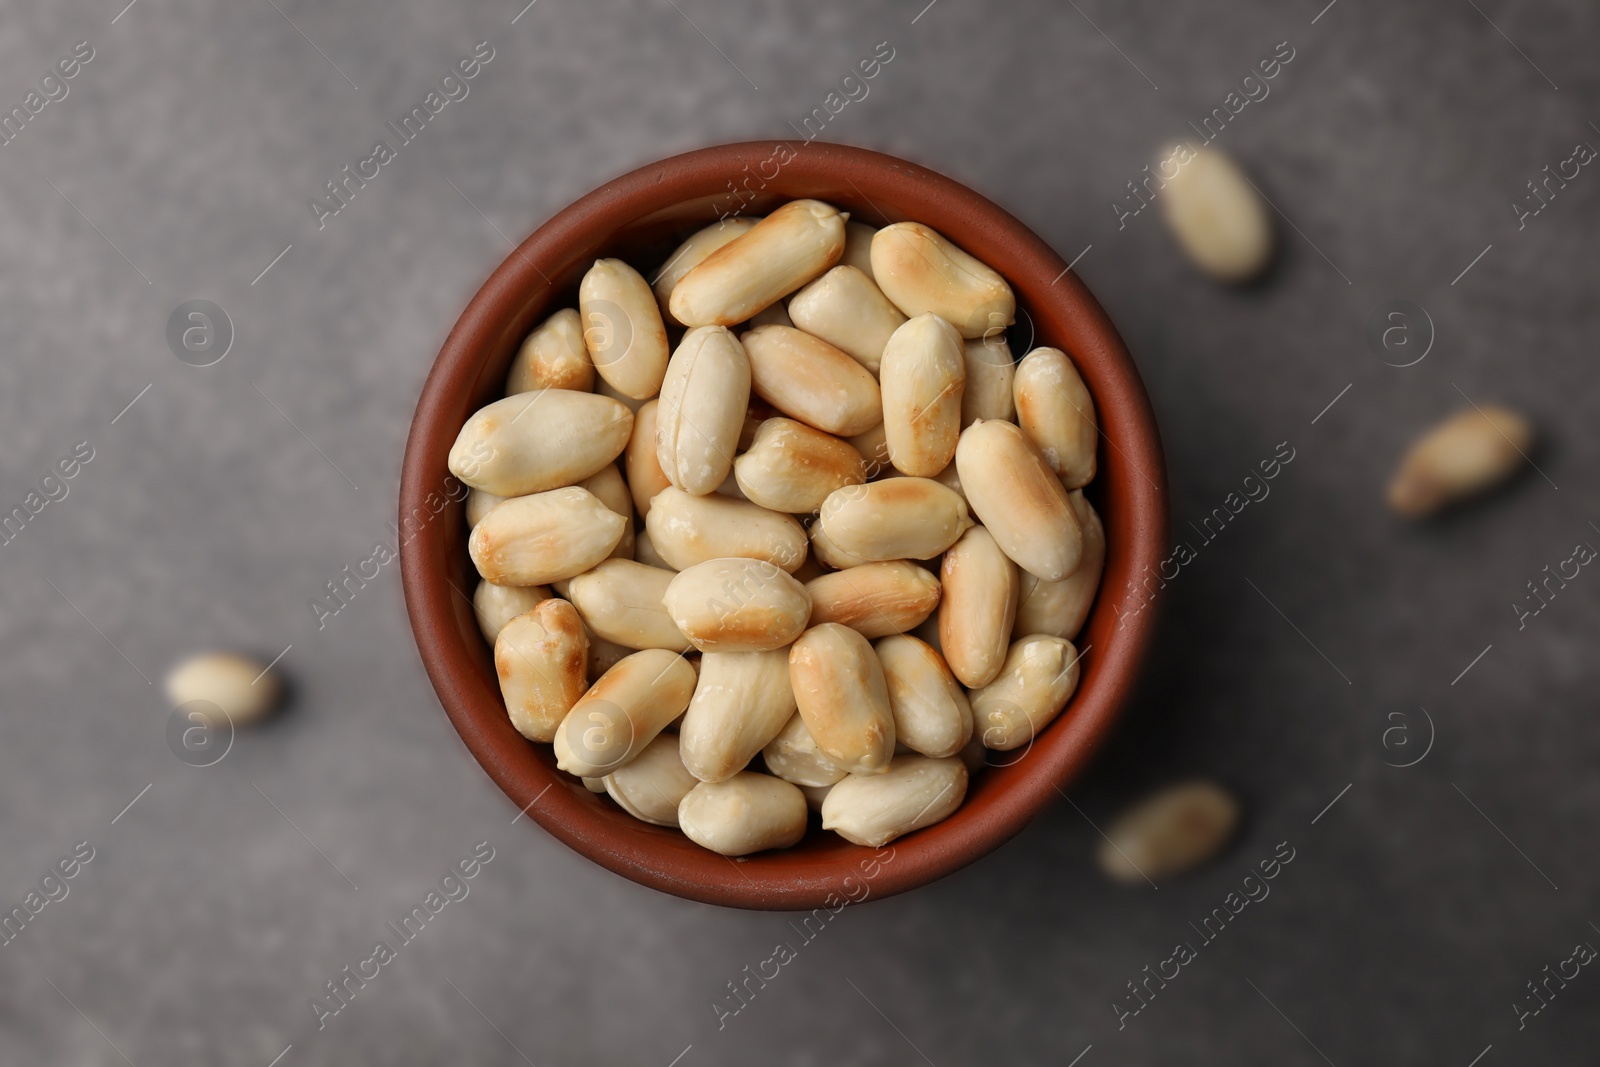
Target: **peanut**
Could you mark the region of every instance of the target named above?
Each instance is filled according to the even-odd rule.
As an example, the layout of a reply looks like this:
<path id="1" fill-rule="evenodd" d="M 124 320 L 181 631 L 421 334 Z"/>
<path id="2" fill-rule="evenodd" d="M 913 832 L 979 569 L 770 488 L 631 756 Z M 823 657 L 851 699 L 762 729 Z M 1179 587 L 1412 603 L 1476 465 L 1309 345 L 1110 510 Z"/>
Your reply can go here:
<path id="1" fill-rule="evenodd" d="M 883 228 L 873 237 L 871 256 L 874 280 L 887 298 L 909 317 L 933 312 L 952 324 L 966 338 L 982 338 L 1013 324 L 1016 298 L 1001 276 L 927 226 L 906 221 Z"/>
<path id="2" fill-rule="evenodd" d="M 650 400 L 641 406 L 636 416 L 630 437 L 626 445 L 625 464 L 627 480 L 636 510 L 641 519 L 647 519 L 652 498 L 671 484 L 659 460 L 656 441 L 660 405 L 658 400 Z"/>
<path id="3" fill-rule="evenodd" d="M 669 344 L 660 309 L 646 280 L 633 268 L 620 259 L 600 259 L 587 272 L 579 286 L 579 304 L 585 344 L 595 368 L 601 379 L 625 396 L 643 400 L 659 393 L 669 357 Z"/>
<path id="4" fill-rule="evenodd" d="M 755 652 L 707 652 L 702 658 L 698 684 L 678 732 L 683 766 L 697 779 L 714 782 L 725 780 L 742 769 L 775 738 L 797 711 L 790 683 L 787 648 Z"/>
<path id="5" fill-rule="evenodd" d="M 815 788 L 829 786 L 845 777 L 847 772 L 832 761 L 819 748 L 801 716 L 796 711 L 777 735 L 762 751 L 763 760 L 769 772 L 796 785 Z"/>
<path id="6" fill-rule="evenodd" d="M 1075 640 L 1085 621 L 1097 593 L 1104 565 L 1106 548 L 1103 527 L 1097 513 L 1084 497 L 1081 489 L 1069 494 L 1083 534 L 1083 553 L 1078 567 L 1066 578 L 1056 582 L 1045 582 L 1026 572 L 1022 573 L 1016 619 L 1012 632 L 1013 639 L 1037 633 Z"/>
<path id="7" fill-rule="evenodd" d="M 753 391 L 779 411 L 823 431 L 845 437 L 866 433 L 883 420 L 881 392 L 871 373 L 845 353 L 826 342 L 794 328 L 768 324 L 740 335 L 750 362 Z"/>
<path id="8" fill-rule="evenodd" d="M 708 560 L 731 557 L 762 558 L 792 572 L 804 559 L 808 550 L 804 531 L 793 517 L 715 494 L 698 497 L 669 486 L 654 498 L 645 524 L 655 550 L 678 571 Z"/>
<path id="9" fill-rule="evenodd" d="M 1158 199 L 1167 223 L 1179 245 L 1197 267 L 1220 282 L 1244 283 L 1260 275 L 1272 258 L 1273 228 L 1267 205 L 1236 163 L 1225 153 L 1213 146 L 1197 151 L 1182 145 L 1156 164 L 1164 184 Z M 1170 178 L 1166 171 L 1174 161 L 1179 167 Z"/>
<path id="10" fill-rule="evenodd" d="M 1440 423 L 1415 442 L 1405 456 L 1389 488 L 1388 501 L 1393 510 L 1409 519 L 1425 516 L 1484 491 L 1505 480 L 1522 465 L 1533 446 L 1533 431 L 1530 422 L 1518 413 L 1494 404 L 1461 411 Z"/>
<path id="11" fill-rule="evenodd" d="M 554 742 L 558 768 L 579 777 L 603 777 L 630 763 L 667 725 L 686 709 L 696 684 L 696 674 L 685 657 L 666 650 L 650 649 L 628 655 L 606 672 L 570 709 L 555 734 Z"/>
<path id="12" fill-rule="evenodd" d="M 526 338 L 508 372 L 505 393 L 509 395 L 547 388 L 558 388 L 586 392 L 593 388 L 595 372 L 583 339 L 583 332 L 578 312 L 570 308 L 558 311 L 549 317 Z"/>
<path id="13" fill-rule="evenodd" d="M 807 630 L 791 647 L 789 660 L 791 684 L 800 714 L 822 752 L 842 768 L 854 774 L 878 774 L 887 769 L 895 744 L 894 722 L 881 665 L 871 645 L 858 633 L 838 623 L 825 623 Z"/>
<path id="14" fill-rule="evenodd" d="M 1129 882 L 1167 878 L 1195 868 L 1220 852 L 1232 835 L 1238 823 L 1241 808 L 1235 798 L 1217 784 L 1204 780 L 1171 785 L 1138 802 L 1110 824 L 1098 856 L 1102 870 L 1116 881 Z"/>
<path id="15" fill-rule="evenodd" d="M 1006 751 L 1030 745 L 1035 736 L 1062 711 L 1075 689 L 1079 678 L 1079 657 L 1073 645 L 1064 639 L 1043 635 L 1029 635 L 1012 644 L 998 675 L 990 684 L 968 694 L 976 731 L 988 749 Z"/>
<path id="16" fill-rule="evenodd" d="M 512 395 L 486 405 L 467 420 L 450 451 L 448 467 L 455 476 L 470 486 L 504 497 L 514 497 L 572 485 L 592 475 L 617 458 L 626 445 L 633 426 L 633 415 L 622 403 L 593 394 L 559 389 L 548 389 Z"/>
<path id="17" fill-rule="evenodd" d="M 741 856 L 769 849 L 790 847 L 804 836 L 808 818 L 805 798 L 797 786 L 773 777 L 749 772 L 742 772 L 720 783 L 701 782 L 685 795 L 679 806 L 678 823 L 688 837 L 703 847 L 727 856 Z"/>
<path id="18" fill-rule="evenodd" d="M 930 615 L 940 602 L 941 587 L 938 579 L 926 569 L 906 560 L 866 563 L 815 578 L 806 585 L 812 604 L 811 625 L 833 622 L 848 626 L 869 639 L 902 633 L 914 628 Z"/>
<path id="19" fill-rule="evenodd" d="M 605 559 L 620 540 L 627 521 L 606 507 L 592 492 L 576 486 L 513 498 L 499 505 L 473 529 L 468 539 L 470 556 L 483 578 L 496 584 L 526 586 L 548 584 L 580 575 Z"/>
<path id="20" fill-rule="evenodd" d="M 654 738 L 635 759 L 602 779 L 603 789 L 627 813 L 651 825 L 678 827 L 678 806 L 682 799 L 699 781 L 685 769 L 680 757 L 678 738 L 664 732 Z"/>
<path id="21" fill-rule="evenodd" d="M 903 477 L 841 488 L 828 496 L 820 512 L 819 523 L 835 547 L 864 560 L 929 559 L 940 554 L 952 544 L 973 524 L 961 495 L 928 478 Z"/>
<path id="22" fill-rule="evenodd" d="M 890 459 L 895 468 L 908 475 L 931 478 L 950 465 L 961 429 L 961 408 L 966 372 L 963 341 L 952 325 L 936 315 L 923 314 L 904 322 L 892 335 L 882 353 L 880 373 L 884 426 Z"/>
<path id="23" fill-rule="evenodd" d="M 674 287 L 669 303 L 671 313 L 687 326 L 716 325 L 730 326 L 743 321 L 801 287 L 836 263 L 844 250 L 846 217 L 830 205 L 814 200 L 797 200 L 779 207 L 748 231 L 717 250 L 688 272 Z"/>
<path id="24" fill-rule="evenodd" d="M 588 643 L 578 612 L 570 603 L 559 599 L 546 599 L 532 610 L 508 622 L 495 641 L 494 660 L 502 694 L 513 725 L 528 740 L 550 743 L 563 718 L 588 688 L 586 669 Z"/>
<path id="25" fill-rule="evenodd" d="M 884 674 L 899 743 L 922 755 L 940 758 L 956 755 L 966 746 L 973 732 L 973 718 L 968 698 L 941 654 L 925 642 L 906 634 L 882 638 L 875 646 Z"/>
<path id="26" fill-rule="evenodd" d="M 547 586 L 501 586 L 481 579 L 473 593 L 474 612 L 483 635 L 492 645 L 507 623 L 518 616 L 533 609 L 542 601 L 550 598 L 551 592 Z"/>
<path id="27" fill-rule="evenodd" d="M 677 248 L 658 272 L 652 287 L 664 320 L 670 325 L 682 325 L 670 312 L 670 294 L 680 280 L 714 252 L 749 231 L 759 222 L 759 218 L 733 217 L 720 220 L 694 233 Z"/>
<path id="28" fill-rule="evenodd" d="M 1082 533 L 1063 486 L 1036 447 L 1016 425 L 996 420 L 982 420 L 963 430 L 956 454 L 958 474 L 973 512 L 993 536 L 1002 551 L 1023 569 L 1045 580 L 1057 581 L 1074 572 L 1082 556 Z"/>
<path id="29" fill-rule="evenodd" d="M 952 672 L 967 687 L 978 688 L 989 684 L 999 673 L 1008 653 L 1019 597 L 1019 572 L 1017 566 L 1003 553 L 986 527 L 972 527 L 945 553 L 941 566 L 941 583 L 945 594 L 939 608 L 940 646 Z"/>
<path id="30" fill-rule="evenodd" d="M 811 599 L 804 586 L 770 561 L 745 558 L 718 558 L 699 563 L 670 578 L 662 603 L 678 628 L 701 652 L 758 652 L 787 646 L 804 631 L 811 609 Z"/>
<path id="31" fill-rule="evenodd" d="M 663 606 L 662 599 L 675 576 L 673 572 L 628 560 L 608 559 L 589 571 L 573 578 L 568 587 L 568 595 L 590 629 L 598 636 L 630 649 L 660 648 L 682 653 L 692 646 Z"/>
<path id="32" fill-rule="evenodd" d="M 831 492 L 844 486 L 863 483 L 866 477 L 862 456 L 847 442 L 790 418 L 773 418 L 762 421 L 744 455 L 733 461 L 738 487 L 749 500 L 770 510 L 792 513 L 810 513 L 816 511 Z"/>
<path id="33" fill-rule="evenodd" d="M 908 320 L 882 293 L 867 274 L 856 267 L 840 264 L 804 287 L 790 299 L 787 310 L 793 325 L 833 345 L 853 358 L 876 377 L 885 347 L 893 333 Z"/>
<path id="34" fill-rule="evenodd" d="M 961 425 L 963 429 L 980 419 L 1015 420 L 1013 385 L 1016 364 L 1008 343 L 1002 333 L 964 341 L 966 383 L 962 398 Z"/>
<path id="35" fill-rule="evenodd" d="M 1071 359 L 1058 348 L 1036 348 L 1017 365 L 1014 381 L 1014 398 L 1018 424 L 1035 445 L 1066 488 L 1077 489 L 1091 481 L 1095 474 L 1098 431 L 1093 401 Z"/>
<path id="36" fill-rule="evenodd" d="M 879 847 L 905 834 L 944 820 L 960 806 L 967 789 L 968 771 L 959 759 L 934 759 L 922 756 L 909 755 L 897 757 L 885 773 L 874 777 L 852 776 L 832 787 L 822 803 L 822 825 L 855 844 Z"/>
<path id="37" fill-rule="evenodd" d="M 656 445 L 658 462 L 671 484 L 695 496 L 711 493 L 729 476 L 748 404 L 750 389 L 750 366 L 739 340 L 723 326 L 707 326 L 689 330 L 672 356 L 662 386 L 656 420 Z"/>

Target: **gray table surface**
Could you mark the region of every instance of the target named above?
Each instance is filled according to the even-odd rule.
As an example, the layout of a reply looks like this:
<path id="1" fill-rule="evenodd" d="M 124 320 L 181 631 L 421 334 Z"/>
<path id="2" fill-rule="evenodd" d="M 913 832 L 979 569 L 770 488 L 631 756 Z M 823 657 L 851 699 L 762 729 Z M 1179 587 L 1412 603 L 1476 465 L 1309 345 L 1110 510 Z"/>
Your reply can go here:
<path id="1" fill-rule="evenodd" d="M 404 1064 L 1017 1063 L 1425 1064 L 1591 1063 L 1600 1034 L 1600 974 L 1583 971 L 1518 1028 L 1526 984 L 1600 936 L 1595 632 L 1600 578 L 1583 573 L 1520 629 L 1513 602 L 1595 530 L 1595 243 L 1600 177 L 1587 167 L 1521 228 L 1510 204 L 1543 169 L 1600 140 L 1600 11 L 1581 0 L 1184 4 L 1082 0 L 1081 4 L 593 2 L 348 3 L 61 0 L 2 8 L 0 104 L 9 110 L 80 40 L 94 56 L 1 152 L 0 510 L 10 510 L 80 441 L 95 457 L 0 554 L 0 903 L 10 909 L 80 840 L 95 857 L 0 954 L 0 1061 L 9 1064 Z M 913 894 L 845 910 L 720 1029 L 712 1003 L 780 941 L 799 941 L 786 916 L 724 911 L 655 894 L 590 865 L 514 815 L 454 735 L 419 667 L 393 565 L 319 631 L 307 598 L 390 536 L 401 450 L 418 390 L 447 329 L 507 247 L 575 197 L 632 166 L 707 143 L 784 135 L 883 40 L 895 56 L 826 136 L 903 155 L 973 184 L 1019 216 L 1069 258 L 1125 331 L 1162 420 L 1179 538 L 1284 441 L 1296 459 L 1165 591 L 1160 646 L 1125 728 L 1063 802 L 986 861 Z M 1117 225 L 1110 205 L 1163 141 L 1183 136 L 1284 40 L 1295 57 L 1221 135 L 1280 211 L 1281 265 L 1265 285 L 1219 290 L 1181 262 L 1153 209 Z M 1537 465 L 1492 499 L 1435 525 L 1402 525 L 1383 508 L 1380 490 L 1409 439 L 1469 398 L 1523 408 L 1541 428 Z M 1214 867 L 1155 888 L 1110 886 L 1093 868 L 1098 825 L 1152 786 L 1195 773 L 1229 782 L 1251 812 L 1237 843 Z M 161 675 L 178 656 L 213 645 L 277 656 L 296 693 L 289 712 L 201 771 L 168 752 Z M 469 889 L 319 1031 L 308 1003 L 482 839 L 496 851 Z M 414 141 L 320 231 L 306 203 L 483 40 L 494 59 Z M 226 359 L 197 369 L 168 351 L 167 315 L 191 298 L 221 304 L 237 333 Z M 1437 334 L 1423 362 L 1396 369 L 1366 340 L 1370 322 L 1394 298 L 1421 304 Z M 1191 929 L 1283 841 L 1296 858 L 1212 945 Z M 1187 939 L 1200 952 L 1139 1014 L 1117 1020 L 1132 981 Z"/>

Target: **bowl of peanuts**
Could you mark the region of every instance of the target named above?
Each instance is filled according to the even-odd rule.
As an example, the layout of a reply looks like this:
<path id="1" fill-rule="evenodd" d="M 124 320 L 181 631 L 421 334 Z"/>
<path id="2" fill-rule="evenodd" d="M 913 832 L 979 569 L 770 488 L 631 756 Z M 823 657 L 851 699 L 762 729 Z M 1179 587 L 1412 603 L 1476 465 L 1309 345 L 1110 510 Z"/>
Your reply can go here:
<path id="1" fill-rule="evenodd" d="M 432 686 L 466 746 L 523 815 L 584 856 L 638 883 L 703 903 L 808 911 L 906 891 L 954 871 L 1000 846 L 1063 791 L 1111 728 L 1131 692 L 1154 631 L 1145 588 L 1164 552 L 1168 507 L 1159 434 L 1137 370 L 1110 320 L 1062 258 L 1014 217 L 967 187 L 903 159 L 824 142 L 780 141 L 722 145 L 666 159 L 611 181 L 553 216 L 495 269 L 449 335 L 422 390 L 404 457 L 400 498 L 403 581 L 411 624 Z"/>

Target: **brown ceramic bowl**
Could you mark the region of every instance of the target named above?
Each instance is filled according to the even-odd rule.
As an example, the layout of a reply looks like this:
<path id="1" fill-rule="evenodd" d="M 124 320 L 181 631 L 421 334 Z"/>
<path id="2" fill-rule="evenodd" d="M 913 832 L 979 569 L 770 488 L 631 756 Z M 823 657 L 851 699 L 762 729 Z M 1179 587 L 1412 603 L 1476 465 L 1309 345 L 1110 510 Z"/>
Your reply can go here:
<path id="1" fill-rule="evenodd" d="M 1064 790 L 1111 728 L 1134 684 L 1152 635 L 1152 620 L 1134 583 L 1163 556 L 1167 525 L 1164 461 L 1152 411 L 1129 352 L 1098 303 L 1058 254 L 1004 209 L 948 178 L 892 156 L 821 142 L 752 142 L 708 148 L 662 160 L 607 183 L 558 213 L 523 242 L 491 275 L 451 331 L 422 390 L 405 453 L 400 496 L 402 572 L 407 605 L 421 657 L 444 708 L 472 754 L 515 804 L 553 836 L 595 862 L 639 883 L 683 897 L 725 906 L 803 910 L 844 899 L 886 896 L 920 886 L 971 863 L 1011 838 Z M 756 215 L 793 198 L 821 198 L 874 225 L 910 219 L 928 224 L 1006 277 L 1019 299 L 1013 349 L 1049 344 L 1069 351 L 1094 397 L 1106 442 L 1091 493 L 1103 517 L 1109 546 L 1101 592 L 1077 644 L 1083 654 L 1081 681 L 1068 709 L 1023 752 L 995 753 L 997 765 L 974 774 L 965 802 L 949 819 L 895 841 L 879 854 L 814 827 L 799 846 L 733 861 L 694 845 L 679 832 L 641 823 L 557 770 L 550 748 L 529 743 L 513 729 L 501 700 L 490 649 L 480 634 L 469 598 L 475 584 L 461 502 L 450 500 L 447 453 L 468 415 L 501 395 L 508 364 L 530 329 L 554 310 L 575 305 L 577 281 L 598 256 L 619 256 L 650 275 L 680 239 L 728 211 Z"/>

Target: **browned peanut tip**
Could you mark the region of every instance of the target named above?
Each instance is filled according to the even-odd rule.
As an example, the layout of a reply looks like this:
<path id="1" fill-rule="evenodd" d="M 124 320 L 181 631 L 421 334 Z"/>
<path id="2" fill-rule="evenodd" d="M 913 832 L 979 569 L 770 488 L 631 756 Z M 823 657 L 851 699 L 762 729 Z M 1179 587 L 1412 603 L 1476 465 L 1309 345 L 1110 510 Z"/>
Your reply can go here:
<path id="1" fill-rule="evenodd" d="M 702 652 L 758 652 L 787 646 L 804 631 L 811 611 L 811 598 L 805 587 L 770 561 L 745 558 L 720 558 L 693 565 L 671 578 L 663 597 L 663 604 L 679 630 Z"/>
<path id="2" fill-rule="evenodd" d="M 588 642 L 582 622 L 572 604 L 560 599 L 545 599 L 531 610 L 509 621 L 495 641 L 494 660 L 501 691 L 513 726 L 527 739 L 550 743 L 563 718 L 587 689 L 587 666 Z"/>
<path id="3" fill-rule="evenodd" d="M 1096 470 L 1096 454 L 1099 434 L 1093 400 L 1071 359 L 1060 348 L 1036 348 L 1017 364 L 1014 381 L 1014 400 L 1018 423 L 1068 489 L 1079 488 L 1093 480 Z"/>
<path id="4" fill-rule="evenodd" d="M 926 225 L 905 221 L 880 229 L 872 240 L 871 255 L 874 279 L 884 295 L 909 317 L 931 312 L 947 320 L 966 338 L 983 337 L 1012 324 L 1015 319 L 1015 298 L 1010 287 L 997 272 L 962 250 Z"/>
<path id="5" fill-rule="evenodd" d="M 897 756 L 885 773 L 873 777 L 851 776 L 831 787 L 822 804 L 823 828 L 835 831 L 851 843 L 878 848 L 903 835 L 945 819 L 959 807 L 965 795 L 968 777 L 966 768 L 959 759 L 934 759 L 916 755 Z"/>
<path id="6" fill-rule="evenodd" d="M 670 313 L 687 326 L 716 325 L 731 326 L 744 321 L 817 277 L 838 261 L 845 244 L 845 217 L 832 206 L 816 200 L 797 200 L 782 205 L 746 233 L 711 253 L 676 284 L 669 301 Z"/>
<path id="7" fill-rule="evenodd" d="M 679 806 L 678 824 L 688 837 L 701 846 L 727 856 L 741 856 L 770 849 L 790 847 L 804 836 L 808 819 L 806 799 L 797 786 L 772 776 L 744 771 L 723 782 L 701 782 L 685 795 Z"/>
<path id="8" fill-rule="evenodd" d="M 488 405 L 473 414 L 463 426 L 449 453 L 448 466 L 452 473 L 467 485 L 503 497 L 515 497 L 571 485 L 594 474 L 621 454 L 633 429 L 634 414 L 618 401 L 593 394 L 561 389 L 548 389 L 511 395 Z"/>
<path id="9" fill-rule="evenodd" d="M 584 342 L 580 317 L 576 310 L 568 308 L 556 312 L 530 334 L 521 347 L 507 374 L 506 395 L 547 388 L 558 388 L 586 392 L 593 388 L 595 372 Z"/>
<path id="10" fill-rule="evenodd" d="M 661 313 L 650 287 L 638 271 L 620 259 L 600 259 L 587 272 L 579 286 L 579 306 L 585 345 L 599 378 L 623 395 L 639 401 L 659 393 L 671 349 Z"/>
<path id="11" fill-rule="evenodd" d="M 1388 490 L 1388 502 L 1395 512 L 1409 518 L 1421 518 L 1486 491 L 1510 477 L 1525 462 L 1535 443 L 1532 425 L 1523 415 L 1491 403 L 1460 411 L 1429 430 L 1408 450 Z"/>
<path id="12" fill-rule="evenodd" d="M 940 603 L 941 583 L 930 571 L 907 560 L 867 562 L 815 578 L 806 585 L 812 601 L 811 625 L 833 622 L 848 626 L 869 639 L 905 632 L 914 628 L 930 615 Z"/>
<path id="13" fill-rule="evenodd" d="M 1240 167 L 1225 153 L 1213 146 L 1197 151 L 1187 145 L 1178 145 L 1159 158 L 1153 171 L 1162 183 L 1157 199 L 1169 228 L 1193 264 L 1219 282 L 1239 284 L 1258 277 L 1272 260 L 1273 230 L 1268 207 Z"/>
<path id="14" fill-rule="evenodd" d="M 627 521 L 606 507 L 592 492 L 576 486 L 513 498 L 499 505 L 474 528 L 468 538 L 469 553 L 482 578 L 496 584 L 522 586 L 551 584 L 583 574 L 604 560 L 621 539 Z"/>
<path id="15" fill-rule="evenodd" d="M 1155 882 L 1189 871 L 1217 855 L 1230 840 L 1238 824 L 1241 806 L 1227 790 L 1210 781 L 1195 781 L 1167 787 L 1142 800 L 1111 822 L 1098 854 L 1100 866 L 1107 875 L 1120 882 Z"/>
<path id="16" fill-rule="evenodd" d="M 959 478 L 971 508 L 1005 554 L 1027 572 L 1046 580 L 1059 581 L 1074 572 L 1082 558 L 1083 536 L 1066 489 L 1031 440 L 1016 425 L 996 420 L 980 420 L 963 431 L 955 453 Z"/>
<path id="17" fill-rule="evenodd" d="M 862 635 L 840 624 L 824 623 L 809 630 L 790 648 L 790 678 L 800 715 L 821 751 L 834 763 L 853 774 L 879 774 L 887 769 L 895 747 L 894 721 L 883 672 L 875 651 Z"/>

